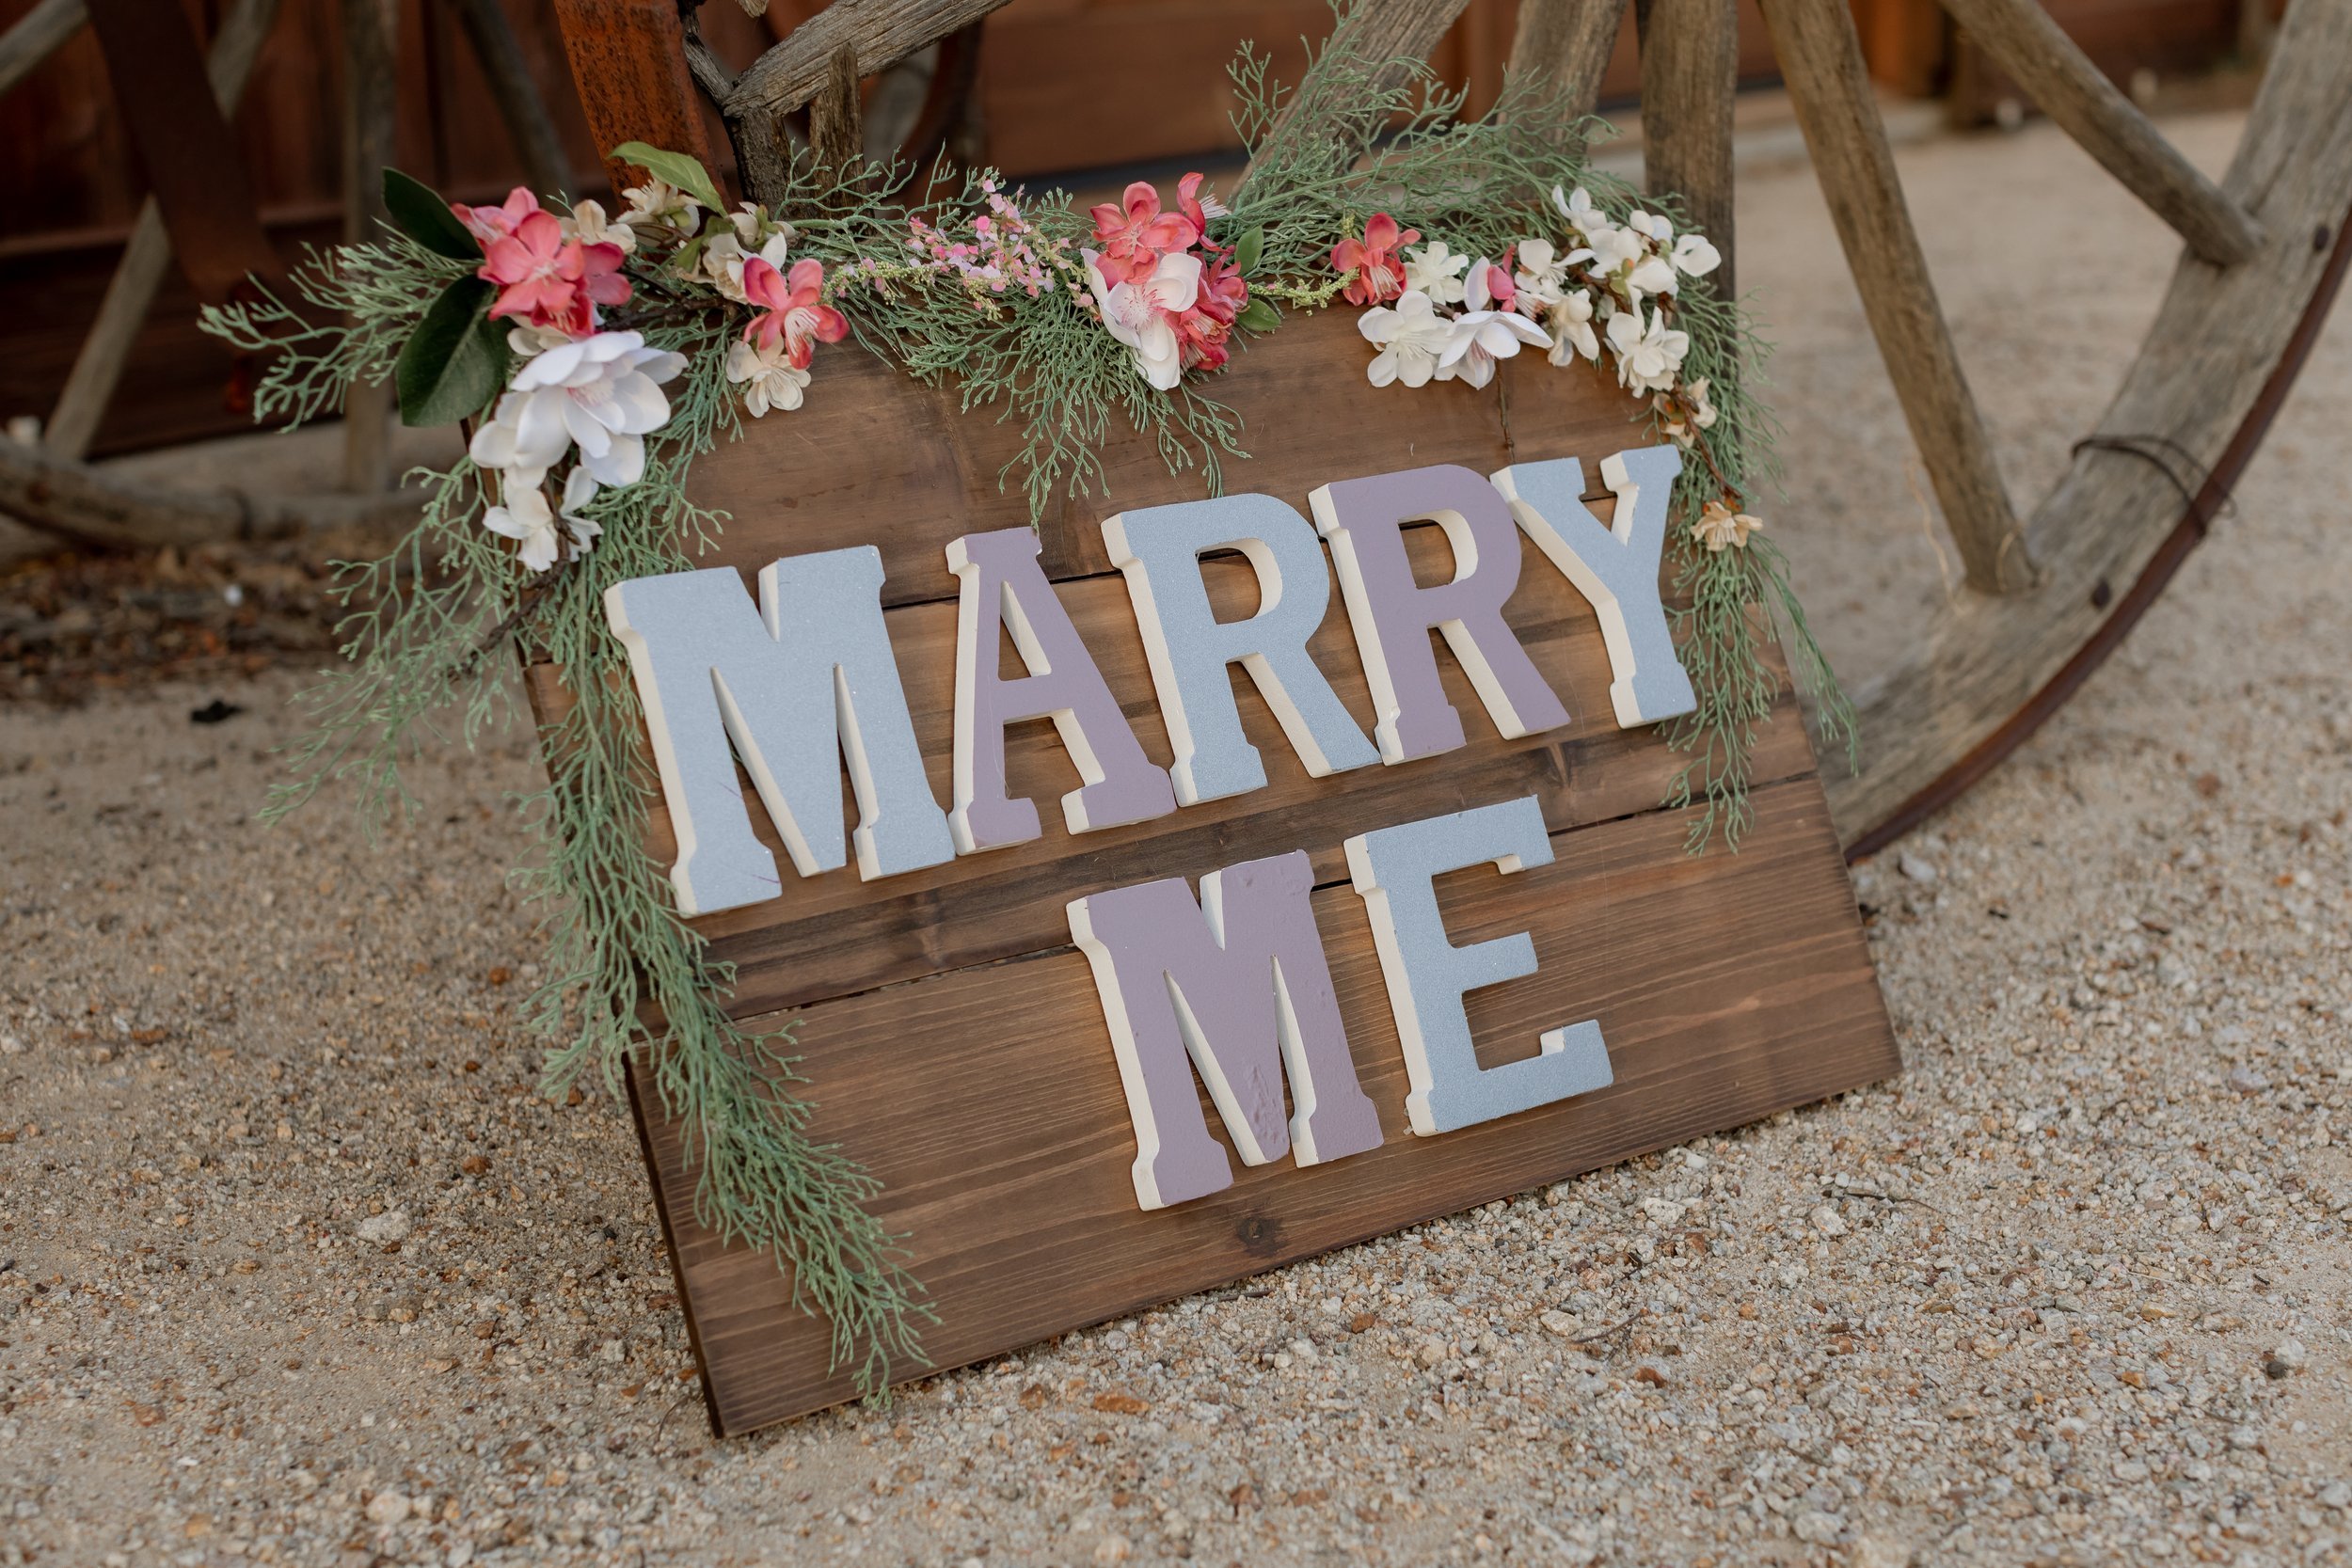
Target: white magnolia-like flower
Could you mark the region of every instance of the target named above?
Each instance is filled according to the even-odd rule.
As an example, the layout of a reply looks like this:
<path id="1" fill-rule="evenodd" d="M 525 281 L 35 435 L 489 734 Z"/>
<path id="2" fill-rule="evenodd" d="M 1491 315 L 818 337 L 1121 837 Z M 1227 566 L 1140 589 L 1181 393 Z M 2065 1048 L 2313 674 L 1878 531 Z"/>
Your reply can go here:
<path id="1" fill-rule="evenodd" d="M 731 345 L 724 372 L 729 382 L 743 386 L 745 405 L 755 419 L 771 410 L 791 411 L 800 407 L 812 376 L 809 370 L 789 364 L 789 347 L 780 339 L 770 352 L 753 343 L 739 340 Z"/>
<path id="2" fill-rule="evenodd" d="M 655 177 L 643 185 L 628 188 L 623 194 L 629 206 L 616 221 L 632 229 L 661 228 L 690 237 L 699 230 L 702 214 L 699 204 L 679 188 Z"/>
<path id="3" fill-rule="evenodd" d="M 582 199 L 574 205 L 569 214 L 561 220 L 560 227 L 565 240 L 575 239 L 586 244 L 612 244 L 627 254 L 634 252 L 636 243 L 636 231 L 624 221 L 608 221 L 604 208 L 595 199 Z"/>
<path id="4" fill-rule="evenodd" d="M 1597 362 L 1601 346 L 1594 325 L 1595 306 L 1590 289 L 1580 289 L 1564 294 L 1548 309 L 1546 319 L 1553 339 L 1548 356 L 1553 365 L 1566 365 L 1579 356 L 1588 362 Z"/>
<path id="5" fill-rule="evenodd" d="M 1662 309 L 1645 313 L 1637 306 L 1611 316 L 1606 332 L 1610 347 L 1616 359 L 1620 384 L 1639 393 L 1669 390 L 1689 346 L 1688 334 L 1667 327 Z"/>
<path id="6" fill-rule="evenodd" d="M 603 332 L 548 349 L 522 363 L 490 420 L 478 429 L 469 450 L 474 461 L 485 467 L 541 471 L 551 468 L 577 441 L 584 468 L 597 483 L 618 486 L 635 483 L 644 471 L 644 436 L 660 428 L 670 418 L 670 405 L 660 386 L 682 372 L 687 362 L 683 355 L 648 348 L 638 331 Z"/>
<path id="7" fill-rule="evenodd" d="M 1671 258 L 1674 266 L 1685 274 L 1693 277 L 1703 277 L 1716 269 L 1722 261 L 1720 251 L 1703 235 L 1695 232 L 1687 232 L 1675 242 Z"/>
<path id="8" fill-rule="evenodd" d="M 1173 318 L 1191 309 L 1197 300 L 1201 271 L 1200 259 L 1187 252 L 1164 253 L 1151 274 L 1109 285 L 1099 269 L 1097 252 L 1082 252 L 1092 293 L 1107 329 L 1132 351 L 1138 373 L 1158 390 L 1175 388 L 1182 376 L 1181 344 L 1174 328 Z"/>
<path id="9" fill-rule="evenodd" d="M 1439 356 L 1439 375 L 1444 378 L 1458 378 L 1476 388 L 1484 388 L 1494 376 L 1497 360 L 1515 356 L 1523 345 L 1548 349 L 1550 340 L 1539 325 L 1514 311 L 1486 309 L 1469 312 L 1455 319 L 1444 351 Z"/>
<path id="10" fill-rule="evenodd" d="M 1392 307 L 1374 307 L 1359 316 L 1359 333 L 1381 350 L 1367 367 L 1367 379 L 1377 388 L 1399 382 L 1410 387 L 1423 387 L 1438 374 L 1440 357 L 1453 336 L 1454 323 L 1437 313 L 1433 302 L 1425 293 L 1407 290 Z"/>
<path id="11" fill-rule="evenodd" d="M 598 483 L 585 468 L 576 467 L 565 480 L 560 513 L 551 507 L 544 490 L 544 471 L 509 469 L 501 477 L 502 504 L 486 509 L 482 522 L 492 531 L 521 543 L 516 559 L 531 572 L 545 572 L 560 559 L 564 532 L 570 533 L 574 555 L 586 553 L 601 531 L 599 524 L 577 514 L 596 495 Z"/>
<path id="12" fill-rule="evenodd" d="M 1700 517 L 1692 524 L 1692 536 L 1711 553 L 1720 553 L 1728 547 L 1744 547 L 1750 536 L 1763 527 L 1761 520 L 1750 515 L 1733 512 L 1719 500 L 1706 502 Z"/>
<path id="13" fill-rule="evenodd" d="M 1406 254 L 1406 283 L 1407 291 L 1422 293 L 1435 305 L 1459 304 L 1465 299 L 1466 289 L 1463 277 L 1471 258 L 1451 252 L 1443 241 L 1433 241 Z"/>

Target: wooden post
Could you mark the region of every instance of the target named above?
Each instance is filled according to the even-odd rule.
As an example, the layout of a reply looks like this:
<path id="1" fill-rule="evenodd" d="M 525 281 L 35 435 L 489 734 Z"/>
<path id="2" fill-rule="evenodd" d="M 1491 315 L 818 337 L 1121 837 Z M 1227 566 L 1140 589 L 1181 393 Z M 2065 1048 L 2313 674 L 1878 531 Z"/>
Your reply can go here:
<path id="1" fill-rule="evenodd" d="M 381 181 L 390 153 L 397 102 L 397 0 L 342 0 L 345 64 L 343 149 L 344 239 L 351 244 L 369 240 L 383 214 Z M 347 489 L 363 493 L 383 488 L 391 477 L 389 420 L 392 400 L 390 385 L 361 382 L 350 387 L 344 404 L 344 483 Z"/>
<path id="2" fill-rule="evenodd" d="M 610 156 L 612 148 L 631 140 L 693 155 L 708 168 L 713 163 L 711 147 L 686 60 L 685 38 L 676 0 L 552 0 L 583 110 L 615 191 L 637 182 L 635 170 Z"/>
<path id="3" fill-rule="evenodd" d="M 1521 0 L 1509 65 L 1514 75 L 1545 77 L 1556 88 L 1563 118 L 1572 121 L 1592 112 L 1598 87 L 1621 29 L 1626 0 Z"/>
<path id="4" fill-rule="evenodd" d="M 1846 0 L 1764 0 L 1762 7 L 1802 129 L 1878 345 L 1974 589 L 1995 594 L 2024 590 L 2036 579 L 2022 531 L 2005 494 L 1985 429 L 1962 370 L 1902 195 Z"/>
<path id="5" fill-rule="evenodd" d="M 5 96 L 84 26 L 88 17 L 84 0 L 40 0 L 0 37 L 0 96 Z"/>
<path id="6" fill-rule="evenodd" d="M 1735 298 L 1733 112 L 1738 69 L 1738 13 L 1736 0 L 1637 0 L 1642 77 L 1644 185 L 1651 192 L 1680 197 L 1689 224 L 1714 243 L 1724 257 L 1714 281 L 1724 297 Z"/>
<path id="7" fill-rule="evenodd" d="M 43 444 L 55 455 L 77 461 L 86 455 L 116 390 L 128 357 L 172 260 L 172 245 L 158 200 L 147 197 L 96 318 L 82 345 L 45 431 Z M 231 116 L 240 103 L 253 66 L 279 10 L 280 0 L 239 0 L 224 20 L 208 55 L 208 79 L 224 118 Z"/>

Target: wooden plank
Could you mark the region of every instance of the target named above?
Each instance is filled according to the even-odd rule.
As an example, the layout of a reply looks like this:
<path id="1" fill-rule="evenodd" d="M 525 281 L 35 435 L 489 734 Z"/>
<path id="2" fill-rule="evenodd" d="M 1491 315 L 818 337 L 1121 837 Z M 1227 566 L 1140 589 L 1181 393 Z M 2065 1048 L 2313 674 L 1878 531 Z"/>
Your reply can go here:
<path id="1" fill-rule="evenodd" d="M 723 106 L 729 119 L 771 119 L 811 103 L 824 88 L 836 53 L 849 49 L 858 76 L 868 77 L 1000 8 L 1007 0 L 835 0 L 771 48 L 737 77 Z"/>
<path id="2" fill-rule="evenodd" d="M 855 1151 L 883 1184 L 874 1211 L 905 1243 L 941 1319 L 924 1338 L 933 1362 L 946 1368 L 1828 1095 L 1896 1071 L 1899 1065 L 1818 784 L 1807 778 L 1758 791 L 1756 826 L 1738 856 L 1684 857 L 1682 815 L 1661 813 L 1554 836 L 1555 863 L 1506 878 L 1482 870 L 1457 874 L 1444 888 L 1449 928 L 1461 943 L 1533 928 L 1540 971 L 1470 998 L 1471 1026 L 1489 1065 L 1522 1053 L 1537 1033 L 1591 1017 L 1600 1021 L 1616 1083 L 1599 1093 L 1430 1139 L 1406 1131 L 1403 1063 L 1360 900 L 1345 886 L 1319 891 L 1314 901 L 1358 1069 L 1380 1114 L 1385 1144 L 1363 1156 L 1302 1169 L 1286 1160 L 1238 1173 L 1232 1189 L 1171 1210 L 1139 1212 L 1128 1176 L 1135 1142 L 1086 959 L 1068 947 L 850 998 L 804 1014 L 797 1037 L 818 1106 L 812 1132 Z M 734 1433 L 851 1397 L 849 1377 L 826 1370 L 825 1326 L 791 1307 L 788 1282 L 765 1255 L 725 1247 L 692 1221 L 693 1170 L 642 1068 L 632 1069 L 664 1215 L 721 1431 Z M 1224 863 L 1212 856 L 1162 868 L 1192 877 Z"/>
<path id="3" fill-rule="evenodd" d="M 1644 186 L 1648 192 L 1678 197 L 1688 225 L 1708 236 L 1723 254 L 1712 282 L 1724 297 L 1736 299 L 1734 222 L 1733 114 L 1739 71 L 1739 21 L 1737 0 L 1636 0 L 1642 60 Z"/>
<path id="4" fill-rule="evenodd" d="M 1880 350 L 1973 587 L 1988 594 L 2023 591 L 2036 579 L 2025 538 L 2004 491 L 1986 431 L 1963 372 L 1906 206 L 1845 0 L 1766 0 L 1764 9 L 1804 137 Z"/>
<path id="5" fill-rule="evenodd" d="M 552 0 L 582 107 L 614 189 L 637 182 L 640 172 L 607 156 L 612 148 L 632 139 L 693 155 L 707 167 L 715 167 L 709 139 L 686 64 L 683 33 L 676 0 Z"/>
<path id="6" fill-rule="evenodd" d="M 382 184 L 397 125 L 397 0 L 342 0 L 340 8 L 344 37 L 343 132 L 345 244 L 372 241 L 385 214 Z M 343 404 L 343 488 L 363 494 L 382 489 L 391 479 L 390 427 L 393 401 L 391 383 L 358 380 L 346 388 Z"/>
<path id="7" fill-rule="evenodd" d="M 732 565 L 749 575 L 778 556 L 873 543 L 882 551 L 890 604 L 952 596 L 956 589 L 941 552 L 952 537 L 1030 523 L 1018 475 L 1004 472 L 1019 451 L 1022 430 L 989 408 L 958 415 L 955 391 L 925 387 L 876 357 L 845 346 L 820 351 L 804 407 L 749 426 L 746 438 L 696 461 L 690 484 L 694 499 L 732 514 L 716 551 L 702 563 Z M 1251 343 L 1200 390 L 1239 413 L 1249 461 L 1228 463 L 1227 489 L 1270 493 L 1301 507 L 1311 489 L 1336 480 L 1447 460 L 1490 472 L 1526 456 L 1584 455 L 1589 472 L 1603 456 L 1647 440 L 1634 420 L 1641 407 L 1586 367 L 1553 368 L 1539 354 L 1516 356 L 1484 391 L 1454 382 L 1420 388 L 1370 387 L 1359 369 L 1371 356 L 1346 312 L 1326 312 Z M 1116 416 L 1101 454 L 1106 481 L 1094 496 L 1063 496 L 1038 522 L 1047 574 L 1058 578 L 1110 571 L 1098 524 L 1118 510 L 1196 499 L 1206 492 L 1197 470 L 1171 476 L 1153 443 Z"/>
<path id="8" fill-rule="evenodd" d="M 691 921 L 739 974 L 729 1012 L 750 1016 L 1066 942 L 1065 903 L 1090 890 L 1162 875 L 1156 868 L 1202 852 L 1241 859 L 1312 843 L 1321 875 L 1341 876 L 1338 842 L 1364 819 L 1405 819 L 1461 809 L 1498 778 L 1539 798 L 1554 830 L 1655 809 L 1684 760 L 1646 730 L 1620 731 L 1608 705 L 1610 671 L 1597 623 L 1585 602 L 1532 543 L 1522 542 L 1522 578 L 1505 617 L 1575 721 L 1568 728 L 1508 741 L 1498 736 L 1449 652 L 1439 654 L 1441 673 L 1471 741 L 1464 750 L 1404 766 L 1366 768 L 1317 780 L 1307 775 L 1251 681 L 1233 681 L 1246 732 L 1266 760 L 1268 786 L 1137 824 L 1070 836 L 1052 803 L 1080 780 L 1048 723 L 1021 724 L 1008 739 L 1010 792 L 1040 800 L 1045 833 L 1026 844 L 869 883 L 846 871 L 799 879 L 748 777 L 739 774 L 755 830 L 776 856 L 783 885 L 775 900 Z M 951 800 L 955 604 L 912 605 L 890 612 L 890 632 L 936 799 Z M 1165 766 L 1172 757 L 1123 581 L 1115 577 L 1065 583 L 1060 594 L 1150 758 Z M 1367 734 L 1374 713 L 1360 661 L 1336 594 L 1311 652 Z M 1762 780 L 1811 772 L 1812 759 L 1792 703 L 1761 730 L 1756 763 Z M 1257 604 L 1254 573 L 1230 555 L 1205 562 L 1212 601 L 1222 619 L 1248 615 Z M 1452 557 L 1438 528 L 1408 531 L 1418 575 L 1426 581 L 1451 574 Z M 549 666 L 532 670 L 534 707 L 547 723 L 570 705 Z M 657 808 L 647 840 L 664 865 L 676 854 L 666 812 Z"/>
<path id="9" fill-rule="evenodd" d="M 2260 245 L 2261 230 L 2249 213 L 2176 151 L 2036 0 L 1943 0 L 1954 18 L 2076 142 L 2177 232 L 2195 253 L 2217 265 L 2232 265 L 2249 259 Z"/>

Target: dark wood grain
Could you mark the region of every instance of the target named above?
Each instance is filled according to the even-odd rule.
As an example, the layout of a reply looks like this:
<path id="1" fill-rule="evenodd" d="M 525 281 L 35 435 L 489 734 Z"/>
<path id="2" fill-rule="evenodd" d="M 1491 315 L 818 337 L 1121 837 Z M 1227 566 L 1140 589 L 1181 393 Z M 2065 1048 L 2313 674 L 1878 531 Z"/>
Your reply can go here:
<path id="1" fill-rule="evenodd" d="M 906 1241 L 940 1319 L 924 1341 L 938 1367 L 955 1365 L 1882 1078 L 1899 1068 L 1819 784 L 1809 777 L 1759 790 L 1757 824 L 1739 855 L 1685 856 L 1682 814 L 1655 813 L 1553 836 L 1554 863 L 1508 877 L 1473 869 L 1442 883 L 1450 932 L 1462 942 L 1531 929 L 1541 967 L 1535 975 L 1471 996 L 1470 1018 L 1487 1065 L 1530 1052 L 1538 1032 L 1592 1017 L 1600 1022 L 1617 1081 L 1593 1096 L 1428 1139 L 1406 1130 L 1403 1064 L 1360 899 L 1344 885 L 1318 892 L 1315 902 L 1359 1072 L 1380 1113 L 1386 1143 L 1369 1154 L 1301 1170 L 1287 1160 L 1238 1173 L 1234 1188 L 1172 1210 L 1138 1212 L 1128 1173 L 1135 1145 L 1089 966 L 1070 946 L 936 976 L 809 1009 L 797 1032 L 817 1110 L 813 1132 L 854 1151 L 884 1183 L 875 1212 Z M 639 1079 L 664 1212 L 702 1349 L 718 1427 L 733 1433 L 850 1397 L 848 1376 L 827 1370 L 825 1327 L 790 1306 L 789 1283 L 765 1256 L 724 1246 L 691 1221 L 693 1172 L 646 1079 Z M 1201 856 L 1163 869 L 1193 876 L 1219 863 Z M 1499 779 L 1484 795 L 1502 800 L 1516 786 Z"/>

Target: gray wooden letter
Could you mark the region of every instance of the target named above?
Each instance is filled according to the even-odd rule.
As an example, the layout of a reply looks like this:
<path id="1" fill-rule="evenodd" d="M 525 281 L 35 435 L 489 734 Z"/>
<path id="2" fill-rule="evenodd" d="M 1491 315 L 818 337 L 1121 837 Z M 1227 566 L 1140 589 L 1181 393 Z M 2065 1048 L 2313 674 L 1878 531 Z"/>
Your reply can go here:
<path id="1" fill-rule="evenodd" d="M 1262 757 L 1245 734 L 1226 666 L 1239 662 L 1254 681 L 1311 776 L 1321 777 L 1380 760 L 1307 651 L 1329 604 L 1329 577 L 1314 530 L 1292 506 L 1267 495 L 1239 494 L 1121 513 L 1101 525 L 1112 562 L 1125 574 L 1175 757 L 1170 772 L 1179 803 L 1189 805 L 1255 790 L 1268 783 Z M 1200 558 L 1208 551 L 1229 548 L 1241 552 L 1256 572 L 1262 601 L 1257 612 L 1244 620 L 1218 622 L 1202 579 Z"/>
<path id="2" fill-rule="evenodd" d="M 1222 1190 L 1233 1181 L 1230 1160 L 1208 1132 L 1185 1061 L 1197 1068 L 1245 1164 L 1264 1164 L 1294 1149 L 1299 1165 L 1332 1161 L 1381 1144 L 1376 1113 L 1357 1078 L 1311 901 L 1314 879 L 1309 856 L 1300 851 L 1236 864 L 1203 878 L 1199 904 L 1182 879 L 1164 879 L 1089 895 L 1067 905 L 1071 930 L 1092 966 L 1138 1144 L 1132 1173 L 1140 1208 L 1161 1208 Z M 1296 1111 L 1284 1122 L 1284 1078 Z"/>
<path id="3" fill-rule="evenodd" d="M 1683 463 L 1673 446 L 1654 446 L 1612 455 L 1601 464 L 1602 480 L 1616 496 L 1613 523 L 1604 526 L 1584 503 L 1581 465 L 1573 458 L 1515 465 L 1497 473 L 1492 480 L 1521 527 L 1594 608 L 1601 626 L 1614 679 L 1610 689 L 1613 707 L 1620 728 L 1650 723 L 1692 712 L 1697 705 L 1693 689 L 1678 659 L 1661 594 L 1660 563 L 1667 531 L 1672 487 Z"/>
<path id="4" fill-rule="evenodd" d="M 1433 883 L 1437 876 L 1490 861 L 1504 874 L 1549 863 L 1553 858 L 1539 805 L 1533 796 L 1351 837 L 1344 844 L 1354 886 L 1365 901 L 1407 1068 L 1409 1123 L 1416 1133 L 1430 1136 L 1605 1087 L 1613 1078 L 1597 1020 L 1543 1033 L 1538 1054 L 1485 1069 L 1478 1063 L 1462 998 L 1470 990 L 1534 974 L 1538 966 L 1532 940 L 1524 931 L 1457 948 L 1447 938 Z"/>
<path id="5" fill-rule="evenodd" d="M 774 858 L 754 834 L 729 748 L 739 754 L 801 876 L 844 864 L 841 760 L 846 760 L 860 810 L 854 839 L 860 873 L 866 880 L 942 863 L 955 855 L 946 822 L 930 788 L 879 601 L 883 572 L 878 549 L 861 546 L 779 560 L 760 572 L 757 608 L 732 569 L 716 568 L 628 580 L 606 591 L 607 618 L 629 655 L 679 852 L 671 876 L 681 913 L 703 914 L 772 899 L 782 891 Z"/>
<path id="6" fill-rule="evenodd" d="M 1378 711 L 1375 733 L 1383 761 L 1392 764 L 1457 748 L 1466 742 L 1462 722 L 1445 694 L 1428 632 L 1440 629 L 1502 736 L 1514 738 L 1566 724 L 1570 719 L 1502 618 L 1502 610 L 1519 578 L 1520 546 L 1508 507 L 1491 483 L 1460 465 L 1443 465 L 1328 484 L 1310 496 L 1319 531 L 1330 542 L 1347 610 Z M 1454 556 L 1455 575 L 1447 584 L 1418 587 L 1402 534 L 1405 523 L 1430 520 L 1441 525 Z"/>

